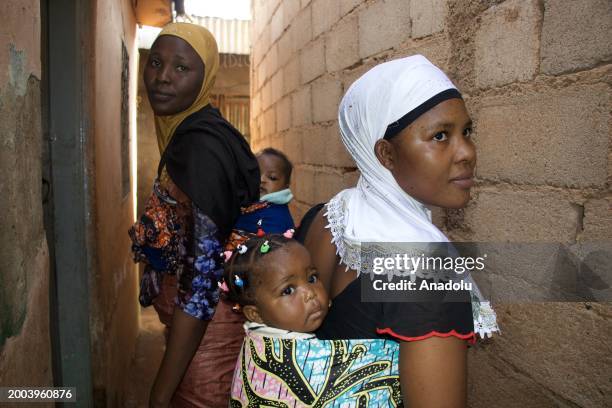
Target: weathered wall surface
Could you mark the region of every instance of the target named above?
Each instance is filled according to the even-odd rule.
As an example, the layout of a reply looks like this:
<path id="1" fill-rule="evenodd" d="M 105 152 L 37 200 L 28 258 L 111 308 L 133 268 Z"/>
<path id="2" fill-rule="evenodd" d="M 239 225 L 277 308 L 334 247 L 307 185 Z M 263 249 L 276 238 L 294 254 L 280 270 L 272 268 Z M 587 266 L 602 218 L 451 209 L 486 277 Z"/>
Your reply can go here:
<path id="1" fill-rule="evenodd" d="M 475 123 L 479 159 L 474 199 L 464 211 L 435 211 L 437 223 L 458 240 L 528 242 L 534 241 L 570 243 L 612 239 L 612 159 L 611 140 L 612 4 L 605 0 L 570 1 L 520 0 L 253 0 L 251 92 L 252 98 L 251 140 L 255 151 L 270 145 L 284 150 L 296 165 L 292 188 L 296 197 L 292 210 L 298 220 L 310 205 L 323 202 L 345 187 L 353 186 L 359 174 L 340 141 L 336 118 L 339 100 L 353 81 L 374 64 L 420 52 L 446 71 L 463 93 Z M 470 406 L 477 407 L 609 406 L 612 384 L 610 373 L 612 307 L 604 304 L 545 304 L 499 305 L 498 315 L 503 335 L 470 350 Z M 600 277 L 610 286 L 610 273 Z"/>
<path id="2" fill-rule="evenodd" d="M 23 1 L 9 0 L 3 4 L 2 23 L 0 30 L 0 173 L 3 177 L 0 181 L 0 386 L 18 385 L 23 386 L 49 386 L 53 383 L 52 379 L 48 305 L 49 301 L 49 254 L 43 226 L 42 190 L 41 179 L 42 174 L 41 161 L 43 137 L 41 122 L 41 68 L 40 37 L 41 23 L 39 2 L 31 0 Z"/>
<path id="3" fill-rule="evenodd" d="M 126 169 L 123 159 L 129 154 L 130 146 L 123 137 L 122 100 L 128 103 L 129 140 L 133 140 L 136 114 L 136 77 L 138 70 L 138 54 L 135 44 L 136 24 L 130 1 L 99 0 L 96 7 L 96 26 L 93 39 L 95 50 L 94 84 L 96 97 L 94 118 L 96 253 L 96 274 L 92 277 L 91 324 L 92 362 L 95 404 L 101 406 L 120 406 L 127 373 L 135 347 L 138 330 L 137 269 L 131 259 L 130 242 L 127 232 L 133 221 L 133 190 L 137 187 L 131 175 L 126 189 L 125 183 L 126 171 L 130 172 L 129 161 Z M 130 94 L 124 99 L 122 87 L 122 71 L 129 66 L 128 83 L 124 83 L 123 88 Z M 129 63 L 125 66 L 124 46 Z"/>

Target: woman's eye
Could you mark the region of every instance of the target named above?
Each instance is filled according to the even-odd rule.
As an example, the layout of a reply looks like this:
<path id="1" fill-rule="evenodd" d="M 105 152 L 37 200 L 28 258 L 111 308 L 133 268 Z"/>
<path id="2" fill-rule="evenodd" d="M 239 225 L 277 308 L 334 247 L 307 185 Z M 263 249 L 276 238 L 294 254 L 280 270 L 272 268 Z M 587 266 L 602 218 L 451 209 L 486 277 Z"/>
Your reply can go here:
<path id="1" fill-rule="evenodd" d="M 473 133 L 473 129 L 471 128 L 466 128 L 463 132 L 463 136 L 467 138 L 471 138 Z"/>
<path id="2" fill-rule="evenodd" d="M 281 296 L 287 296 L 293 294 L 295 292 L 295 288 L 291 286 L 288 287 L 284 289 L 283 290 L 281 294 L 283 295 Z"/>
<path id="3" fill-rule="evenodd" d="M 178 70 L 176 71 L 183 72 L 187 70 L 187 69 L 188 68 L 182 65 L 178 65 L 176 69 Z"/>
<path id="4" fill-rule="evenodd" d="M 317 282 L 318 282 L 319 278 L 318 280 L 318 275 L 316 274 L 314 274 L 310 276 L 308 281 L 313 284 Z"/>
<path id="5" fill-rule="evenodd" d="M 433 137 L 434 140 L 439 142 L 444 141 L 447 139 L 447 135 L 446 132 L 437 132 Z"/>
<path id="6" fill-rule="evenodd" d="M 154 59 L 150 61 L 150 65 L 153 67 L 159 67 L 161 64 L 158 60 Z"/>

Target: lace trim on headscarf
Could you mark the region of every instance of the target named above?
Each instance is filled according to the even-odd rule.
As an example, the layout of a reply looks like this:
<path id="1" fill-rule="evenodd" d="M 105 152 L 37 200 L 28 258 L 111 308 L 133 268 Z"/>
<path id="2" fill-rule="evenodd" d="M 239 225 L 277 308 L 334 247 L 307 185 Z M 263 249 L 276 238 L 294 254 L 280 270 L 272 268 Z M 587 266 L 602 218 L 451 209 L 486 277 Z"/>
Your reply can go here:
<path id="1" fill-rule="evenodd" d="M 344 216 L 346 210 L 345 201 L 339 193 L 331 199 L 326 205 L 327 210 L 324 215 L 329 223 L 324 227 L 330 229 L 332 236 L 332 242 L 336 248 L 336 253 L 340 258 L 340 262 L 345 265 L 348 269 L 354 269 L 359 275 L 361 268 L 361 246 L 359 242 L 353 243 L 347 242 L 344 238 L 345 225 Z"/>

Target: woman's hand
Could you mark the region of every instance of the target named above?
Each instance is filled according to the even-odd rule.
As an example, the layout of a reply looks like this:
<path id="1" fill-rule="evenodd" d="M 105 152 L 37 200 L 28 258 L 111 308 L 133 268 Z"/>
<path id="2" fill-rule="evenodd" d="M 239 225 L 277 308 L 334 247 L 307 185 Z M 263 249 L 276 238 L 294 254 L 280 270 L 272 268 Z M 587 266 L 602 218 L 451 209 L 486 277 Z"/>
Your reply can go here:
<path id="1" fill-rule="evenodd" d="M 150 395 L 149 407 L 154 408 L 161 407 L 166 408 L 170 405 L 170 401 L 198 347 L 205 332 L 208 322 L 197 319 L 187 314 L 178 308 L 175 308 L 171 327 L 165 353 L 154 383 Z"/>
<path id="2" fill-rule="evenodd" d="M 411 408 L 427 408 L 431 407 L 444 408 L 461 408 L 466 407 L 467 399 L 467 348 L 466 341 L 451 336 L 446 338 L 434 337 L 418 341 L 402 342 L 400 346 L 400 379 L 404 404 Z"/>

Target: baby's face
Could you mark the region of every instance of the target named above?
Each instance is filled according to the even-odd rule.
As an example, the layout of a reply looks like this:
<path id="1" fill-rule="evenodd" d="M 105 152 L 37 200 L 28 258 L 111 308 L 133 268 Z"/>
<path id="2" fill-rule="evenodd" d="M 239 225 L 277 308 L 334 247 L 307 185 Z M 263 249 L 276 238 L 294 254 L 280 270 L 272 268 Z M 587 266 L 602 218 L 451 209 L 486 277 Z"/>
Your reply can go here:
<path id="1" fill-rule="evenodd" d="M 279 249 L 268 256 L 254 292 L 256 301 L 256 307 L 263 323 L 276 328 L 299 332 L 312 332 L 320 326 L 328 311 L 329 303 L 328 295 L 319 278 L 318 273 L 312 264 L 310 255 L 304 246 L 296 242 L 288 244 L 285 248 Z"/>
<path id="2" fill-rule="evenodd" d="M 257 158 L 261 174 L 260 191 L 260 196 L 264 195 L 285 189 L 289 187 L 284 173 L 283 162 L 279 157 L 271 154 L 262 154 Z"/>

